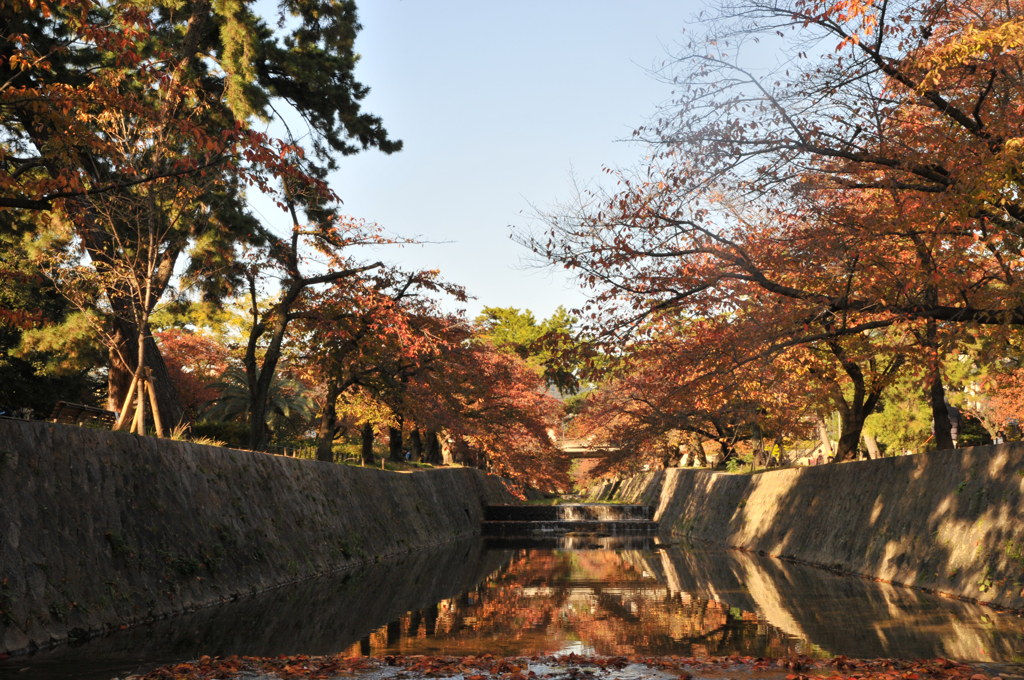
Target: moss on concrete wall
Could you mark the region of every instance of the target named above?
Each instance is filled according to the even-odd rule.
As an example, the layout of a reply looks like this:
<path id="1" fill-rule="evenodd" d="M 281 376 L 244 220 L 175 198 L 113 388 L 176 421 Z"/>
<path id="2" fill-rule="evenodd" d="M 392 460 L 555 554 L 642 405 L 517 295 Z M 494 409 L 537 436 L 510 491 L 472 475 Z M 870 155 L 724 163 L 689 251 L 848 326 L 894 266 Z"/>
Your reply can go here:
<path id="1" fill-rule="evenodd" d="M 593 491 L 593 496 L 633 502 L 656 495 L 657 517 L 666 531 L 716 544 L 759 552 L 1013 608 L 1024 608 L 1024 444 L 1008 444 L 844 464 L 781 470 L 752 475 L 737 475 L 700 470 L 674 469 L 641 475 L 613 489 L 609 484 Z"/>
<path id="2" fill-rule="evenodd" d="M 484 504 L 512 501 L 500 481 L 468 468 L 399 474 L 59 425 L 0 419 L 0 653 L 26 649 L 225 601 L 286 583 L 478 532 Z"/>

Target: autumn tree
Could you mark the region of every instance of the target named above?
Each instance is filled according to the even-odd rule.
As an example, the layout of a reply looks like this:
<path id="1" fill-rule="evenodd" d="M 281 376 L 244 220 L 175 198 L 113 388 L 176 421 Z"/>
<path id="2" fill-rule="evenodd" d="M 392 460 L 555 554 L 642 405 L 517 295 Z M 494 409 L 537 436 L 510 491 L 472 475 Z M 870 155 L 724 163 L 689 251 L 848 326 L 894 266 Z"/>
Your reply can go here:
<path id="1" fill-rule="evenodd" d="M 4 4 L 5 33 L 2 37 L 0 123 L 5 133 L 0 172 L 0 206 L 27 211 L 49 210 L 66 218 L 89 259 L 84 261 L 106 268 L 114 255 L 139 249 L 133 243 L 124 244 L 109 230 L 110 220 L 97 219 L 97 206 L 153 194 L 152 185 L 166 188 L 152 204 L 160 227 L 146 300 L 127 300 L 148 313 L 167 290 L 173 272 L 184 270 L 209 295 L 223 295 L 241 271 L 234 264 L 237 243 L 262 244 L 266 231 L 245 206 L 245 184 L 296 202 L 321 204 L 335 199 L 321 180 L 339 156 L 374 146 L 390 153 L 401 146 L 389 138 L 377 118 L 359 110 L 367 89 L 351 77 L 356 59 L 352 44 L 359 27 L 354 3 L 280 3 L 277 17 L 268 17 L 247 2 L 213 5 L 201 3 L 180 7 L 68 0 L 54 3 Z M 290 109 L 309 130 L 303 146 L 274 140 L 251 125 Z M 123 399 L 128 375 L 138 372 L 136 353 L 117 348 L 128 363 L 111 360 L 110 403 L 117 406 Z M 126 343 L 145 337 L 147 361 L 159 368 L 160 356 L 146 329 L 124 315 L 114 318 Z M 123 129 L 134 135 L 134 144 L 112 145 L 111 129 Z M 125 299 L 121 290 L 105 290 L 112 307 Z M 187 214 L 189 219 L 167 219 L 170 213 Z M 185 188 L 195 193 L 185 198 L 175 194 Z M 117 223 L 129 226 L 123 212 Z"/>
<path id="2" fill-rule="evenodd" d="M 918 340 L 918 360 L 927 365 L 932 410 L 939 447 L 951 446 L 941 373 L 945 336 L 966 324 L 1017 324 L 1024 321 L 1018 293 L 1022 212 L 1017 138 L 1021 135 L 1021 3 L 913 2 L 878 0 L 767 2 L 748 0 L 724 9 L 665 72 L 676 85 L 678 100 L 653 124 L 637 132 L 655 147 L 650 165 L 638 175 L 621 173 L 616 193 L 583 197 L 577 207 L 552 216 L 549 236 L 533 239 L 530 245 L 553 261 L 575 269 L 594 292 L 592 308 L 603 331 L 626 331 L 654 314 L 708 315 L 737 295 L 762 295 L 763 304 L 785 304 L 795 311 L 794 323 L 827 321 L 832 336 L 847 337 L 899 325 Z M 745 64 L 743 48 L 777 32 L 782 47 L 791 46 L 785 66 L 770 72 Z M 811 328 L 807 339 L 821 340 L 821 333 Z"/>
<path id="3" fill-rule="evenodd" d="M 199 331 L 180 328 L 170 328 L 153 333 L 168 367 L 168 373 L 188 420 L 193 422 L 199 419 L 203 412 L 219 395 L 214 385 L 229 367 L 232 358 L 230 349 L 211 337 Z"/>
<path id="4" fill-rule="evenodd" d="M 332 443 L 341 425 L 337 409 L 338 400 L 351 399 L 353 389 L 361 392 L 359 402 L 384 407 L 391 412 L 389 449 L 393 459 L 402 455 L 402 421 L 408 410 L 405 405 L 405 385 L 412 376 L 424 370 L 447 349 L 443 339 L 445 323 L 451 323 L 439 309 L 437 295 L 442 294 L 456 300 L 466 299 L 462 289 L 442 281 L 435 271 L 404 272 L 390 267 L 382 267 L 362 275 L 339 280 L 307 298 L 297 314 L 299 326 L 298 342 L 316 380 L 323 386 L 324 398 L 318 434 L 317 458 L 323 460 L 332 460 Z M 372 446 L 364 457 L 371 463 Z"/>
<path id="5" fill-rule="evenodd" d="M 1020 362 L 1022 337 L 1020 328 L 1005 328 L 979 327 L 971 333 L 959 336 L 955 345 L 950 347 L 943 364 L 943 375 L 948 386 L 951 406 L 958 409 L 968 425 L 970 419 L 976 419 L 990 441 L 999 438 L 1006 440 L 1008 433 L 1019 436 L 1019 424 L 1024 418 L 1024 395 Z M 961 427 L 961 439 L 972 436 Z"/>
<path id="6" fill-rule="evenodd" d="M 607 450 L 595 473 L 635 472 L 643 466 L 676 461 L 683 448 L 705 462 L 711 453 L 722 467 L 737 456 L 739 445 L 791 439 L 806 429 L 818 399 L 808 398 L 806 389 L 785 373 L 791 368 L 805 369 L 806 363 L 780 352 L 760 358 L 757 352 L 764 340 L 763 329 L 752 323 L 743 323 L 734 313 L 718 317 L 685 321 L 662 319 L 660 324 L 649 323 L 645 337 L 637 339 L 617 355 L 604 380 L 589 394 L 572 426 L 575 435 L 585 437 Z"/>
<path id="7" fill-rule="evenodd" d="M 352 259 L 347 250 L 354 246 L 382 242 L 375 227 L 319 208 L 308 210 L 309 223 L 301 222 L 296 204 L 289 202 L 293 223 L 292 230 L 287 238 L 273 239 L 266 259 L 252 264 L 245 272 L 248 294 L 249 331 L 242 361 L 247 378 L 249 394 L 250 447 L 257 450 L 265 448 L 267 441 L 267 408 L 269 391 L 283 354 L 291 323 L 307 313 L 303 307 L 304 300 L 315 293 L 317 287 L 338 283 L 380 268 L 381 262 L 363 263 Z M 303 245 L 322 256 L 324 266 L 310 272 L 303 270 Z M 263 283 L 272 275 L 278 282 L 281 290 L 268 303 L 264 296 Z"/>
<path id="8" fill-rule="evenodd" d="M 560 402 L 546 394 L 544 381 L 529 365 L 515 354 L 499 351 L 484 338 L 475 338 L 465 322 L 445 325 L 445 350 L 408 381 L 406 392 L 409 419 L 430 432 L 443 433 L 456 461 L 482 468 L 536 488 L 563 490 L 568 488 L 567 470 L 570 461 L 555 448 L 553 437 L 563 412 Z"/>
<path id="9" fill-rule="evenodd" d="M 319 384 L 324 396 L 318 439 L 318 459 L 333 460 L 332 442 L 343 426 L 356 426 L 364 464 L 374 463 L 373 442 L 378 430 L 387 431 L 389 456 L 400 459 L 406 447 L 405 434 L 418 459 L 438 465 L 448 462 L 470 465 L 511 477 L 524 484 L 565 489 L 568 460 L 555 449 L 550 433 L 557 426 L 561 411 L 559 401 L 546 395 L 542 373 L 514 352 L 497 349 L 488 337 L 459 315 L 444 310 L 444 300 L 465 301 L 463 289 L 440 280 L 436 271 L 408 272 L 381 266 L 312 291 L 295 310 L 295 347 L 307 362 L 309 375 Z"/>

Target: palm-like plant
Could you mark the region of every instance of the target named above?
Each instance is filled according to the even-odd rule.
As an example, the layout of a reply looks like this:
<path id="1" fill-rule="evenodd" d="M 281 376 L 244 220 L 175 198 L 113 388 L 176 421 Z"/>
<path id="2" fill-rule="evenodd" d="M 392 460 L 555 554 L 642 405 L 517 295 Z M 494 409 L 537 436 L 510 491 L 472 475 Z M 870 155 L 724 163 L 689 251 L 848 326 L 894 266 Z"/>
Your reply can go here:
<path id="1" fill-rule="evenodd" d="M 279 373 L 274 376 L 269 389 L 268 418 L 268 427 L 273 431 L 277 431 L 284 426 L 295 426 L 313 417 L 316 412 L 316 405 L 305 386 L 298 381 L 285 377 Z M 205 417 L 212 420 L 244 422 L 250 417 L 250 410 L 251 399 L 247 376 L 244 369 L 238 366 L 229 366 L 220 377 L 211 387 L 219 392 L 220 396 L 210 402 L 204 413 Z"/>

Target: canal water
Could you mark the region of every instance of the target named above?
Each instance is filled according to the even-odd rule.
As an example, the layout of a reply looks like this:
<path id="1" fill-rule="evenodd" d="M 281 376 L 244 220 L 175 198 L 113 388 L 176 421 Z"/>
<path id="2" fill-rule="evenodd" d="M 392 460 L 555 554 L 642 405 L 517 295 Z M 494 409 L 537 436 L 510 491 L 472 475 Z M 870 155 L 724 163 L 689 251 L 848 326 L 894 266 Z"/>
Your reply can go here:
<path id="1" fill-rule="evenodd" d="M 607 655 L 730 655 L 778 656 L 799 653 L 821 656 L 935 658 L 1014 665 L 1010 672 L 1024 673 L 1024 618 L 975 605 L 745 553 L 610 539 L 583 539 L 559 545 L 466 542 L 416 553 L 349 572 L 311 580 L 224 605 L 85 642 L 0 661 L 2 680 L 107 680 L 167 663 L 210 655 L 350 654 L 517 655 L 568 653 Z"/>

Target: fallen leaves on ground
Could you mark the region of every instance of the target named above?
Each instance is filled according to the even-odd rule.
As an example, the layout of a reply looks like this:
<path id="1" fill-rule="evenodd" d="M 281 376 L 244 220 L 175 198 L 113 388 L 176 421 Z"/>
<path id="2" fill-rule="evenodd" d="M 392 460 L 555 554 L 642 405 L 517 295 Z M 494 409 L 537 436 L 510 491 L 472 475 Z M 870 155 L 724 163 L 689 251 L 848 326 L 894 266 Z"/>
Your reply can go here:
<path id="1" fill-rule="evenodd" d="M 989 676 L 974 667 L 945 659 L 915 660 L 885 659 L 852 659 L 842 656 L 826 659 L 799 656 L 772 658 L 742 656 L 716 657 L 599 657 L 570 654 L 563 656 L 502 657 L 487 655 L 460 657 L 422 656 L 346 657 L 342 656 L 202 657 L 195 662 L 173 664 L 125 680 L 227 680 L 249 678 L 264 678 L 328 680 L 358 676 L 412 680 L 423 678 L 458 678 L 466 680 L 619 680 L 624 674 L 636 679 L 651 678 L 689 680 L 697 675 L 705 677 L 726 674 L 732 679 L 742 675 L 773 680 L 813 680 L 819 678 L 830 680 L 1001 680 L 999 676 Z"/>

